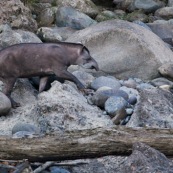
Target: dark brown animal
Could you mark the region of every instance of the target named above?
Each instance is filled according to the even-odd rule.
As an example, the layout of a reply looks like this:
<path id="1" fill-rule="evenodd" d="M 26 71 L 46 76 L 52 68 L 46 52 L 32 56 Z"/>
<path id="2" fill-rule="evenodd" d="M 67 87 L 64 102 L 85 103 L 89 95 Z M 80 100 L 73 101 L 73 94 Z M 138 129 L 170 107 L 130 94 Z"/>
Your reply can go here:
<path id="1" fill-rule="evenodd" d="M 0 51 L 0 80 L 2 80 L 5 86 L 3 92 L 8 96 L 11 101 L 13 108 L 20 105 L 14 101 L 11 97 L 11 92 L 15 82 L 17 78 L 28 78 L 32 77 L 37 76 L 41 77 L 40 81 L 39 92 L 43 91 L 50 75 L 54 74 L 58 77 L 63 79 L 72 81 L 76 84 L 79 89 L 85 89 L 84 85 L 73 75 L 66 69 L 71 65 L 79 65 L 85 68 L 94 69 L 98 70 L 98 65 L 96 61 L 91 57 L 89 51 L 86 47 L 81 44 L 61 42 L 59 43 L 26 43 L 18 44 L 5 48 Z"/>

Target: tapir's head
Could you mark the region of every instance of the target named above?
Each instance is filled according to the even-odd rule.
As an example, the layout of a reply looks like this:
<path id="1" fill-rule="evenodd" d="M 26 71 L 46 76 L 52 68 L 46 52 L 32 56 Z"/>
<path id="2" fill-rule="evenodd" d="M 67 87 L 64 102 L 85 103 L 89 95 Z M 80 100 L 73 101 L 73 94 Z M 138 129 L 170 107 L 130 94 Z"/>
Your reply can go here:
<path id="1" fill-rule="evenodd" d="M 97 72 L 99 69 L 97 62 L 90 56 L 90 53 L 88 49 L 87 49 L 84 45 L 79 52 L 79 55 L 77 61 L 76 59 L 76 64 L 81 66 L 87 69 L 95 69 Z"/>

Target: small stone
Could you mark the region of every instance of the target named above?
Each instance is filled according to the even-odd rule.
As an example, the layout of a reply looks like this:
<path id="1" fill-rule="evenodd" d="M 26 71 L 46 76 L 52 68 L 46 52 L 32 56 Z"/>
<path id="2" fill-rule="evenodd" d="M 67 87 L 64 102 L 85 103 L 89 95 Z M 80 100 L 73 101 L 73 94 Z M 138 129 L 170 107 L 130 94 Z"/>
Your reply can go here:
<path id="1" fill-rule="evenodd" d="M 128 103 L 132 105 L 135 105 L 137 103 L 137 99 L 136 96 L 132 96 L 128 99 Z"/>
<path id="2" fill-rule="evenodd" d="M 126 111 L 127 116 L 128 115 L 132 115 L 133 111 L 133 109 L 131 108 L 127 108 Z"/>
<path id="3" fill-rule="evenodd" d="M 123 80 L 122 85 L 130 88 L 134 88 L 135 89 L 137 85 L 137 84 L 133 79 L 129 79 L 124 81 Z"/>
<path id="4" fill-rule="evenodd" d="M 121 86 L 120 82 L 115 78 L 113 78 L 101 76 L 101 77 L 96 78 L 91 84 L 91 88 L 95 90 L 99 89 L 99 88 L 104 86 L 109 87 L 113 89 L 119 89 Z"/>
<path id="5" fill-rule="evenodd" d="M 124 108 L 126 107 L 128 103 L 127 102 L 124 98 L 115 96 L 111 96 L 113 97 L 108 98 L 106 102 L 105 103 L 105 109 L 110 116 L 112 117 L 116 116 L 116 115 L 120 110 L 120 113 L 122 109 L 126 109 Z"/>
<path id="6" fill-rule="evenodd" d="M 34 125 L 27 123 L 20 122 L 20 123 L 15 124 L 13 128 L 12 129 L 12 134 L 14 134 L 21 131 L 31 132 L 37 134 L 41 131 Z"/>
<path id="7" fill-rule="evenodd" d="M 151 84 L 156 87 L 163 86 L 164 85 L 168 85 L 173 86 L 173 82 L 163 77 L 159 77 L 161 78 L 152 79 L 154 80 L 150 81 L 150 85 Z"/>

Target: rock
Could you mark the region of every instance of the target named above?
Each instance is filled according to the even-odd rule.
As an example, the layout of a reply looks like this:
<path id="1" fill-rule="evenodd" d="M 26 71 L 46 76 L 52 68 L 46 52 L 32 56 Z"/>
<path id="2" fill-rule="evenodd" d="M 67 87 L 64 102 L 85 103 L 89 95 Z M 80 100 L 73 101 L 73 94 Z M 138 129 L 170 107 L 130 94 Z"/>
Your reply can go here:
<path id="1" fill-rule="evenodd" d="M 162 40 L 169 44 L 173 45 L 172 39 L 173 37 L 173 25 L 167 24 L 149 23 L 151 24 L 147 24 L 155 34 L 159 36 Z"/>
<path id="2" fill-rule="evenodd" d="M 32 17 L 31 10 L 30 12 L 29 8 L 25 7 L 23 3 L 19 0 L 11 1 L 1 0 L 0 3 L 0 17 L 1 15 L 0 21 L 0 25 L 9 23 L 13 29 L 14 28 L 23 29 L 31 31 L 36 31 L 37 29 L 37 24 L 35 20 Z"/>
<path id="3" fill-rule="evenodd" d="M 114 76 L 119 79 L 134 77 L 140 78 L 146 80 L 154 78 L 158 76 L 157 68 L 166 62 L 172 62 L 173 53 L 170 49 L 166 47 L 164 42 L 158 38 L 155 34 L 148 30 L 135 24 L 126 21 L 118 20 L 109 20 L 89 27 L 75 33 L 65 41 L 74 42 L 82 42 L 89 49 L 91 54 L 95 59 L 98 63 L 100 70 L 101 71 Z"/>
<path id="4" fill-rule="evenodd" d="M 73 8 L 76 9 L 82 13 L 84 13 L 89 16 L 93 18 L 97 16 L 96 15 L 100 12 L 99 11 L 96 5 L 90 0 L 71 0 L 73 1 L 65 0 L 56 0 L 57 6 L 68 6 Z"/>
<path id="5" fill-rule="evenodd" d="M 164 64 L 158 68 L 158 70 L 162 76 L 168 78 L 169 79 L 173 79 L 173 63 L 167 63 L 165 64 Z"/>
<path id="6" fill-rule="evenodd" d="M 148 22 L 148 17 L 145 13 L 144 15 L 144 12 L 140 11 L 133 11 L 133 12 L 128 14 L 126 18 L 128 21 L 132 22 L 137 20 L 143 22 Z"/>
<path id="7" fill-rule="evenodd" d="M 46 41 L 52 42 L 63 41 L 65 40 L 75 32 L 76 30 L 69 27 L 42 27 L 38 29 L 37 33 L 41 40 Z"/>
<path id="8" fill-rule="evenodd" d="M 8 114 L 11 108 L 11 102 L 7 96 L 1 92 L 0 93 L 0 116 L 2 116 Z"/>
<path id="9" fill-rule="evenodd" d="M 87 162 L 87 164 L 79 164 L 75 166 L 70 166 L 71 173 L 115 173 L 117 169 L 127 158 L 128 157 L 123 157 L 117 156 L 119 157 L 113 156 L 105 156 L 107 157 L 102 157 L 95 159 L 91 159 L 79 160 L 79 162 L 83 162 L 81 161 Z M 117 172 L 120 173 L 122 172 Z"/>
<path id="10" fill-rule="evenodd" d="M 168 5 L 166 6 L 170 7 L 173 7 L 173 0 L 168 0 Z"/>
<path id="11" fill-rule="evenodd" d="M 78 11 L 71 7 L 61 7 L 57 10 L 56 17 L 56 25 L 60 27 L 70 27 L 74 29 L 83 29 L 91 25 L 96 24 L 96 21 L 95 21 L 85 14 Z"/>
<path id="12" fill-rule="evenodd" d="M 173 112 L 173 109 L 171 108 L 173 104 L 173 98 L 171 93 L 167 91 L 157 88 L 154 88 L 150 89 L 140 90 L 140 97 L 137 103 L 134 108 L 134 112 L 132 115 L 130 120 L 127 124 L 127 126 L 134 127 L 143 127 L 162 128 L 172 128 L 173 126 L 173 120 L 172 116 Z"/>
<path id="13" fill-rule="evenodd" d="M 56 166 L 53 166 L 49 168 L 51 172 L 49 173 L 71 173 L 67 170 Z"/>
<path id="14" fill-rule="evenodd" d="M 22 131 L 31 132 L 35 134 L 39 134 L 40 130 L 39 131 L 38 127 L 35 126 L 35 125 L 27 123 L 19 122 L 17 123 L 16 123 L 12 129 L 12 134 L 14 134 L 20 131 Z"/>
<path id="15" fill-rule="evenodd" d="M 95 128 L 97 127 L 112 126 L 112 122 L 109 117 L 109 116 L 103 114 L 103 112 L 95 106 L 92 106 L 88 104 L 86 98 L 82 97 L 84 96 L 80 94 L 71 86 L 66 84 L 62 84 L 56 81 L 52 83 L 52 87 L 47 92 L 43 92 L 39 94 L 38 99 L 38 107 L 42 116 L 49 126 L 47 128 L 47 132 L 54 131 L 60 131 L 65 129 L 67 130 L 82 129 Z"/>
<path id="16" fill-rule="evenodd" d="M 57 7 L 49 7 L 51 8 L 46 8 L 40 12 L 40 13 L 37 20 L 38 21 L 38 25 L 41 26 L 45 26 L 47 27 L 52 25 L 55 21 L 55 17 L 57 9 Z"/>
<path id="17" fill-rule="evenodd" d="M 91 98 L 91 102 L 96 105 L 102 108 L 104 108 L 105 103 L 108 98 L 114 96 L 116 96 L 123 97 L 127 102 L 128 98 L 128 94 L 125 92 L 121 90 L 113 89 L 108 89 L 106 90 L 97 90 L 93 96 Z"/>
<path id="18" fill-rule="evenodd" d="M 149 89 L 154 88 L 154 86 L 148 83 L 144 83 L 137 85 L 136 89 L 137 87 L 138 91 L 140 88 L 141 90 L 145 89 Z"/>
<path id="19" fill-rule="evenodd" d="M 135 0 L 123 0 L 122 2 L 121 0 L 117 6 L 117 8 L 124 10 L 130 10 L 132 6 L 132 5 Z M 133 8 L 133 10 L 134 10 L 134 9 Z"/>
<path id="20" fill-rule="evenodd" d="M 136 96 L 132 96 L 127 100 L 130 105 L 135 105 L 137 102 L 137 97 Z"/>
<path id="21" fill-rule="evenodd" d="M 155 149 L 145 144 L 141 143 L 136 143 L 134 144 L 133 145 L 132 154 L 124 161 L 116 171 L 120 173 L 128 173 L 151 173 L 157 172 L 166 173 L 171 173 L 173 168 L 173 162 L 170 160 L 166 158 L 166 156 Z"/>
<path id="22" fill-rule="evenodd" d="M 124 113 L 125 112 L 125 107 L 126 107 L 128 103 L 127 102 L 123 97 L 113 96 L 109 98 L 108 98 L 106 102 L 105 103 L 105 109 L 108 114 L 112 117 L 116 116 L 119 112 L 121 115 L 123 111 Z M 123 116 L 124 114 L 123 112 Z M 124 111 L 123 110 L 124 108 Z"/>
<path id="23" fill-rule="evenodd" d="M 130 79 L 122 81 L 121 85 L 122 83 L 122 85 L 130 88 L 134 88 L 135 89 L 137 85 L 137 84 L 134 79 L 130 78 Z"/>
<path id="24" fill-rule="evenodd" d="M 33 33 L 28 31 L 18 30 L 13 30 L 7 25 L 0 25 L 0 44 L 2 47 L 6 47 L 14 44 L 23 43 L 35 42 L 36 43 L 41 43 L 41 40 Z"/>
<path id="25" fill-rule="evenodd" d="M 151 81 L 150 82 L 153 86 L 158 87 L 164 85 L 168 85 L 173 86 L 173 82 L 163 77 L 158 78 L 154 79 Z"/>
<path id="26" fill-rule="evenodd" d="M 107 20 L 115 19 L 118 18 L 114 12 L 106 10 L 106 11 L 101 12 L 101 13 L 96 16 L 96 21 L 101 22 Z"/>
<path id="27" fill-rule="evenodd" d="M 135 0 L 133 4 L 135 10 L 136 9 L 142 9 L 144 12 L 148 13 L 152 13 L 156 11 L 158 9 L 164 6 L 165 5 L 164 3 L 160 1 L 150 0 Z"/>
<path id="28" fill-rule="evenodd" d="M 159 9 L 155 12 L 155 14 L 154 15 L 162 18 L 168 20 L 172 18 L 173 18 L 173 7 L 164 7 Z"/>
<path id="29" fill-rule="evenodd" d="M 82 71 L 74 71 L 72 74 L 78 78 L 84 85 L 85 86 L 87 87 L 85 88 L 89 88 L 92 82 L 95 78 L 90 74 Z"/>
<path id="30" fill-rule="evenodd" d="M 113 78 L 101 76 L 101 77 L 96 78 L 91 84 L 91 88 L 95 90 L 99 89 L 99 88 L 104 86 L 109 87 L 113 89 L 119 89 L 121 86 L 120 82 L 115 78 Z"/>
<path id="31" fill-rule="evenodd" d="M 127 86 L 124 86 L 120 87 L 120 90 L 122 90 L 126 92 L 129 96 L 129 98 L 132 97 L 136 97 L 137 99 L 138 100 L 140 96 L 138 91 L 136 89 L 125 87 Z"/>
<path id="32" fill-rule="evenodd" d="M 58 33 L 56 29 L 47 27 L 42 27 L 38 29 L 37 32 L 38 37 L 44 42 L 55 42 L 62 41 L 62 38 Z"/>

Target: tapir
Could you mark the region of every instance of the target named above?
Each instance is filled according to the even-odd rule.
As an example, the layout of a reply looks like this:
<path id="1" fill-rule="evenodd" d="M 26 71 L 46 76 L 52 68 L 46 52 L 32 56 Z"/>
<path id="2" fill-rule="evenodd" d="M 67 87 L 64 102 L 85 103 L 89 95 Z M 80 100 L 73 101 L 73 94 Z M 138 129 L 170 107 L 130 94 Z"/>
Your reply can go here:
<path id="1" fill-rule="evenodd" d="M 58 42 L 60 43 L 23 43 L 10 46 L 1 50 L 0 53 L 0 80 L 3 80 L 4 86 L 3 93 L 7 95 L 11 101 L 13 108 L 20 106 L 20 104 L 14 101 L 11 97 L 11 92 L 17 78 L 28 78 L 38 76 L 41 78 L 40 81 L 39 92 L 43 91 L 48 80 L 49 76 L 54 75 L 65 80 L 71 81 L 75 83 L 79 89 L 85 89 L 85 86 L 73 75 L 66 69 L 71 65 L 77 65 L 81 66 L 85 68 L 99 70 L 98 65 L 96 61 L 90 56 L 90 52 L 84 45 L 77 43 Z"/>

